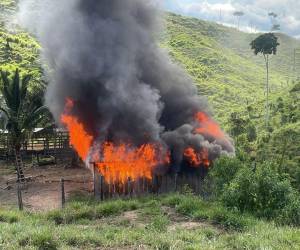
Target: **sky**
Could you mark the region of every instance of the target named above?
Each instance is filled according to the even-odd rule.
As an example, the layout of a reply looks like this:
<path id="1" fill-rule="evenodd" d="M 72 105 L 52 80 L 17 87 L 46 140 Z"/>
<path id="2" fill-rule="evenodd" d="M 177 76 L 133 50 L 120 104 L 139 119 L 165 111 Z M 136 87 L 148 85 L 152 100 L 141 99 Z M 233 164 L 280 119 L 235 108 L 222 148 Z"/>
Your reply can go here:
<path id="1" fill-rule="evenodd" d="M 203 19 L 222 23 L 229 26 L 240 27 L 238 28 L 244 31 L 249 32 L 270 31 L 274 24 L 279 24 L 282 32 L 298 38 L 300 38 L 300 0 L 164 0 L 164 8 L 170 11 L 189 16 L 197 17 Z M 238 21 L 238 17 L 234 16 L 234 12 L 243 12 L 244 14 Z M 278 16 L 275 18 L 271 18 L 268 13 L 274 13 Z"/>

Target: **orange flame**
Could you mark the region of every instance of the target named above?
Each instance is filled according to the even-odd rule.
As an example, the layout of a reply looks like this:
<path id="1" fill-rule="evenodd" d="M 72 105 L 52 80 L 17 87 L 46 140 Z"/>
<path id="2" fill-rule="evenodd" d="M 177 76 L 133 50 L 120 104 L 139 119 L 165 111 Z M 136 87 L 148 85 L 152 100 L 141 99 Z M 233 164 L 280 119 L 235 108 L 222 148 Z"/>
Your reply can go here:
<path id="1" fill-rule="evenodd" d="M 189 161 L 192 166 L 197 167 L 201 165 L 202 164 L 207 167 L 211 166 L 210 165 L 210 163 L 208 149 L 204 148 L 203 148 L 201 152 L 197 153 L 194 148 L 190 147 L 184 151 L 184 155 Z"/>
<path id="2" fill-rule="evenodd" d="M 154 168 L 160 164 L 164 164 L 165 165 L 170 163 L 170 154 L 162 155 L 163 149 L 161 146 L 153 144 L 146 144 L 139 147 L 134 147 L 129 144 L 124 144 L 116 145 L 110 142 L 105 142 L 98 148 L 102 148 L 100 153 L 100 151 L 95 150 L 91 156 L 94 162 L 95 161 L 99 171 L 105 178 L 106 182 L 111 183 L 125 183 L 129 178 L 133 181 L 143 177 L 148 179 L 152 179 L 152 175 Z M 90 153 L 92 147 L 96 148 L 97 144 L 94 144 L 94 140 L 93 136 L 89 135 L 84 126 L 78 119 L 76 116 L 70 114 L 74 106 L 74 101 L 67 97 L 64 112 L 61 116 L 61 121 L 67 128 L 70 134 L 70 143 L 74 148 L 82 159 L 86 160 Z"/>
<path id="3" fill-rule="evenodd" d="M 216 122 L 213 121 L 206 113 L 202 112 L 198 112 L 195 116 L 196 121 L 200 124 L 199 125 L 195 130 L 195 133 L 207 135 L 214 137 L 216 139 L 223 139 L 225 138 L 225 134 L 224 133 Z"/>
<path id="4" fill-rule="evenodd" d="M 134 181 L 140 178 L 145 177 L 152 180 L 152 173 L 154 169 L 160 162 L 157 156 L 157 151 L 154 145 L 150 144 L 145 144 L 138 148 L 132 148 L 131 145 L 126 144 L 122 144 L 117 146 L 112 143 L 107 142 L 103 144 L 103 149 L 102 158 L 101 162 L 97 163 L 97 167 L 108 183 L 125 183 L 129 178 Z"/>
<path id="5" fill-rule="evenodd" d="M 77 152 L 81 159 L 85 161 L 87 158 L 93 141 L 93 137 L 87 133 L 84 127 L 84 126 L 76 117 L 69 114 L 74 105 L 73 99 L 67 98 L 66 103 L 65 109 L 64 113 L 61 116 L 61 121 L 67 128 L 69 132 L 70 136 L 70 143 L 74 148 Z"/>

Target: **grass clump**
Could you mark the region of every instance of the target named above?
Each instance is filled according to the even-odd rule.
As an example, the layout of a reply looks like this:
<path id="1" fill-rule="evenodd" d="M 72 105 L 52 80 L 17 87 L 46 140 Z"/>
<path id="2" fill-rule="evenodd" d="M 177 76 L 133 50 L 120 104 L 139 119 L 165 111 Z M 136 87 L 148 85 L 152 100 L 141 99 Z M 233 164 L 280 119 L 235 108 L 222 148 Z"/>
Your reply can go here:
<path id="1" fill-rule="evenodd" d="M 40 250 L 57 250 L 58 248 L 58 244 L 52 233 L 51 234 L 50 230 L 42 230 L 41 232 L 37 232 L 37 231 L 20 239 L 19 241 L 19 245 L 22 247 L 33 246 L 37 249 Z"/>
<path id="2" fill-rule="evenodd" d="M 136 210 L 139 206 L 138 202 L 134 200 L 130 200 L 126 201 L 122 200 L 117 200 L 115 201 L 107 202 L 103 204 L 98 204 L 100 205 L 96 206 L 95 217 L 98 218 L 106 217 L 114 215 L 117 215 L 123 212 L 132 210 Z"/>
<path id="3" fill-rule="evenodd" d="M 110 201 L 101 203 L 90 202 L 86 204 L 81 201 L 74 201 L 69 204 L 65 209 L 60 211 L 56 210 L 48 213 L 47 218 L 49 220 L 54 221 L 57 225 L 62 224 L 79 223 L 86 220 L 90 221 L 119 214 L 126 211 L 130 210 L 134 210 L 138 208 L 138 202 L 134 200 L 127 200 L 129 201 L 121 200 L 114 200 Z"/>
<path id="4" fill-rule="evenodd" d="M 14 211 L 0 210 L 0 222 L 13 223 L 15 223 L 19 221 L 20 217 L 18 213 L 19 212 Z"/>
<path id="5" fill-rule="evenodd" d="M 95 218 L 95 215 L 94 208 L 84 205 L 81 207 L 77 207 L 72 205 L 61 211 L 58 210 L 49 212 L 47 216 L 47 220 L 54 221 L 57 225 L 61 224 L 65 224 L 76 223 L 77 221 L 84 220 L 84 219 L 91 220 Z"/>
<path id="6" fill-rule="evenodd" d="M 73 247 L 86 247 L 91 246 L 89 247 L 101 246 L 105 243 L 100 234 L 94 230 L 85 230 L 80 232 L 79 233 L 78 228 L 70 227 L 68 226 L 61 231 L 61 233 L 60 237 L 66 245 Z"/>

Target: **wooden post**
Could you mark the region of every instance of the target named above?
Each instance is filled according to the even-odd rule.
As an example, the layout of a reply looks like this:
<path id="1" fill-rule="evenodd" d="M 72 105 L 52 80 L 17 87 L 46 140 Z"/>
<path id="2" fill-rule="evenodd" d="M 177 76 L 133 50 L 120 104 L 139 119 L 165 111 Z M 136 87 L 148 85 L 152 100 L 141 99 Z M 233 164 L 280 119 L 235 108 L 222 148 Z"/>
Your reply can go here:
<path id="1" fill-rule="evenodd" d="M 140 195 L 140 192 L 141 178 L 138 178 L 136 181 L 136 186 L 137 184 L 136 189 L 136 194 L 139 198 Z"/>
<path id="2" fill-rule="evenodd" d="M 193 178 L 193 183 L 195 191 L 196 196 L 198 193 L 198 186 L 197 179 L 197 175 L 194 175 Z"/>
<path id="3" fill-rule="evenodd" d="M 142 180 L 142 193 L 144 194 L 146 190 L 145 189 L 145 178 L 143 175 Z"/>
<path id="4" fill-rule="evenodd" d="M 157 175 L 155 175 L 155 189 L 157 196 L 159 193 L 160 185 L 159 180 L 160 182 L 160 177 Z"/>
<path id="5" fill-rule="evenodd" d="M 131 197 L 136 197 L 136 188 L 137 180 L 133 180 L 131 183 Z"/>
<path id="6" fill-rule="evenodd" d="M 103 188 L 104 190 L 103 185 L 103 176 L 101 175 L 99 175 L 99 179 L 100 189 L 100 200 L 103 201 L 104 199 L 104 191 Z"/>
<path id="7" fill-rule="evenodd" d="M 165 178 L 165 188 L 164 192 L 167 193 L 168 193 L 168 176 L 166 173 Z"/>
<path id="8" fill-rule="evenodd" d="M 64 182 L 64 178 L 61 178 L 61 208 L 64 208 L 65 206 L 65 191 Z"/>
<path id="9" fill-rule="evenodd" d="M 128 194 L 131 199 L 132 197 L 132 192 L 131 179 L 132 178 L 128 177 L 128 183 L 127 181 L 128 187 Z"/>
<path id="10" fill-rule="evenodd" d="M 23 209 L 23 207 L 22 194 L 20 184 L 18 181 L 17 190 L 18 204 L 19 210 L 22 211 Z"/>
<path id="11" fill-rule="evenodd" d="M 95 199 L 99 200 L 103 200 L 104 198 L 104 194 L 103 179 L 104 179 L 100 172 L 99 172 L 95 163 L 93 163 L 93 181 L 94 195 Z M 109 196 L 110 194 L 110 189 L 108 194 Z"/>
<path id="12" fill-rule="evenodd" d="M 150 182 L 146 177 L 144 177 L 145 179 L 145 183 L 146 187 L 145 185 L 146 189 L 146 193 L 149 194 L 149 187 L 151 183 Z"/>
<path id="13" fill-rule="evenodd" d="M 178 173 L 175 173 L 174 180 L 175 192 L 177 192 L 177 183 L 178 179 L 177 181 L 178 177 Z"/>
<path id="14" fill-rule="evenodd" d="M 93 186 L 94 196 L 96 199 L 96 173 L 95 169 L 96 167 L 94 162 L 93 164 Z"/>
<path id="15" fill-rule="evenodd" d="M 197 183 L 198 189 L 197 187 L 198 191 L 198 195 L 201 195 L 201 190 L 202 192 L 201 187 L 201 179 L 199 175 L 197 177 Z"/>
<path id="16" fill-rule="evenodd" d="M 113 189 L 112 187 L 113 190 L 113 194 L 112 197 L 115 198 L 116 196 L 116 185 L 114 181 L 112 185 L 113 185 Z"/>

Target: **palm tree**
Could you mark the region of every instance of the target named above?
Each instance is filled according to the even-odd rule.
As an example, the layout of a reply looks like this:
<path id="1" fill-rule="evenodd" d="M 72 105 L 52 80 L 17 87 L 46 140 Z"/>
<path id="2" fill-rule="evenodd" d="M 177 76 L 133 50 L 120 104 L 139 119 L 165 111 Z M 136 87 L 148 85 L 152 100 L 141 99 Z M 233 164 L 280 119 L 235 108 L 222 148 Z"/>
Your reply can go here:
<path id="1" fill-rule="evenodd" d="M 267 96 L 266 105 L 266 126 L 268 129 L 269 123 L 269 72 L 269 56 L 274 55 L 276 55 L 277 51 L 277 47 L 281 44 L 278 43 L 278 37 L 277 37 L 272 33 L 266 33 L 259 36 L 250 43 L 251 48 L 254 52 L 255 55 L 259 54 L 260 52 L 263 56 L 265 61 L 266 69 L 266 92 Z"/>
<path id="2" fill-rule="evenodd" d="M 237 18 L 237 27 L 239 30 L 240 26 L 240 21 L 241 17 L 245 15 L 246 14 L 242 11 L 236 11 L 232 14 Z"/>
<path id="3" fill-rule="evenodd" d="M 14 151 L 16 158 L 16 168 L 18 181 L 23 181 L 24 177 L 23 166 L 18 163 L 18 159 L 21 159 L 20 152 L 22 144 L 38 124 L 47 119 L 49 113 L 46 107 L 42 104 L 41 97 L 41 93 L 30 93 L 28 90 L 29 83 L 31 78 L 29 75 L 25 75 L 21 80 L 18 68 L 16 69 L 14 75 L 10 78 L 8 72 L 0 71 L 2 83 L 0 90 L 1 97 L 0 110 L 1 116 L 4 117 L 4 129 L 8 131 L 8 138 L 10 150 Z"/>

